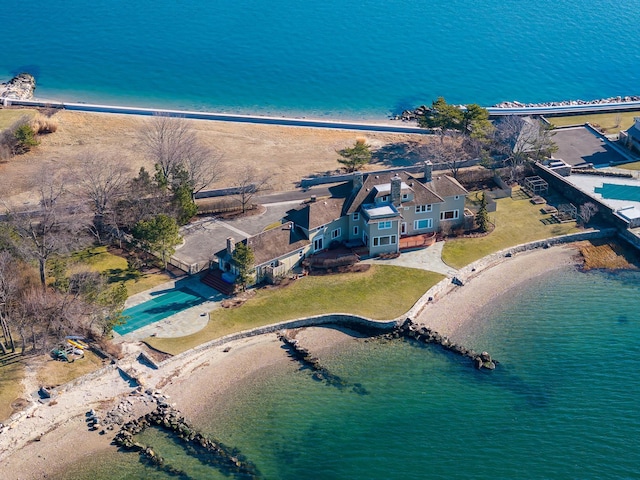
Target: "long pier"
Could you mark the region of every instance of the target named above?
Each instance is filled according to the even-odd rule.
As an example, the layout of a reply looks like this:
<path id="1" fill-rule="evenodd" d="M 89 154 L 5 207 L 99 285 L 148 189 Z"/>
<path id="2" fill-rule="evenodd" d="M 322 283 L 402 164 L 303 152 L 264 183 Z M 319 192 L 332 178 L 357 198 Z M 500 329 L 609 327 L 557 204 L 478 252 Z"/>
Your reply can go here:
<path id="1" fill-rule="evenodd" d="M 524 115 L 573 115 L 599 113 L 606 113 L 620 111 L 627 111 L 640 110 L 640 101 L 631 101 L 627 102 L 603 103 L 591 103 L 563 105 L 540 106 L 522 107 L 509 107 L 505 108 L 499 107 L 491 107 L 487 108 L 491 116 Z"/>

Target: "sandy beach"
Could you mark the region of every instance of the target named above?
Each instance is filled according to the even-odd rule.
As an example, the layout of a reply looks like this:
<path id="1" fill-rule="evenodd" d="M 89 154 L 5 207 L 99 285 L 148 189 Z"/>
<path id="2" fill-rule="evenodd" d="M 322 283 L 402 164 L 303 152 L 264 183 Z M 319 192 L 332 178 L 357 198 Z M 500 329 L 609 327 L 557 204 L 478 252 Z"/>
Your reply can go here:
<path id="1" fill-rule="evenodd" d="M 174 359 L 156 371 L 136 361 L 140 345 L 128 345 L 129 353 L 119 366 L 142 381 L 145 386 L 137 390 L 115 369 L 83 381 L 59 395 L 55 404 L 37 404 L 0 435 L 0 460 L 6 478 L 22 479 L 43 478 L 53 473 L 64 471 L 66 465 L 73 464 L 94 453 L 114 448 L 110 443 L 116 430 L 100 435 L 86 427 L 86 412 L 93 408 L 102 419 L 108 412 L 118 411 L 125 420 L 145 414 L 154 406 L 141 391 L 149 389 L 161 391 L 189 418 L 197 418 L 212 401 L 222 399 L 229 388 L 269 368 L 291 361 L 274 333 L 239 340 Z M 454 339 L 463 338 L 474 319 L 474 312 L 532 278 L 577 263 L 577 250 L 570 245 L 526 252 L 504 259 L 480 272 L 463 287 L 456 287 L 422 309 L 416 320 Z M 355 339 L 345 330 L 310 326 L 295 333 L 299 343 L 321 359 L 323 351 L 336 348 Z"/>

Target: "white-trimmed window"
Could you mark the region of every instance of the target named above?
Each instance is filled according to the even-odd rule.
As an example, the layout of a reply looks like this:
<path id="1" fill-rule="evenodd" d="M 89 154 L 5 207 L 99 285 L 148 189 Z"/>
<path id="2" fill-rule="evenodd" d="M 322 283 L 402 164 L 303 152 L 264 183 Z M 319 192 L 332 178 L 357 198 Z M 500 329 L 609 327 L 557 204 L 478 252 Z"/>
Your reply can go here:
<path id="1" fill-rule="evenodd" d="M 337 229 L 332 230 L 331 234 L 331 238 L 334 239 L 341 237 L 341 228 L 337 228 Z"/>
<path id="2" fill-rule="evenodd" d="M 389 195 L 385 195 L 380 198 L 380 202 L 383 202 L 384 203 L 389 201 Z"/>
<path id="3" fill-rule="evenodd" d="M 353 221 L 359 221 L 359 212 L 355 212 L 354 214 L 353 212 Z"/>
<path id="4" fill-rule="evenodd" d="M 426 204 L 428 205 L 416 205 L 415 208 L 415 213 L 420 213 L 431 212 L 432 210 L 432 205 L 430 204 Z"/>
<path id="5" fill-rule="evenodd" d="M 356 236 L 358 235 L 359 231 L 359 230 L 358 226 L 354 226 L 353 229 L 353 235 Z"/>
<path id="6" fill-rule="evenodd" d="M 392 221 L 382 221 L 378 223 L 378 230 L 391 229 L 392 227 Z"/>
<path id="7" fill-rule="evenodd" d="M 414 220 L 414 230 L 418 230 L 432 228 L 432 220 L 433 219 L 429 218 L 427 219 Z"/>
<path id="8" fill-rule="evenodd" d="M 441 212 L 440 215 L 440 219 L 443 220 L 451 220 L 458 219 L 459 217 L 459 210 L 455 209 L 457 210 L 445 211 Z"/>
<path id="9" fill-rule="evenodd" d="M 375 247 L 379 246 L 383 246 L 397 243 L 397 239 L 396 235 L 391 235 L 387 236 L 373 237 L 373 246 Z"/>
<path id="10" fill-rule="evenodd" d="M 402 200 L 405 201 L 409 199 L 409 194 L 407 193 L 403 193 L 402 196 Z"/>

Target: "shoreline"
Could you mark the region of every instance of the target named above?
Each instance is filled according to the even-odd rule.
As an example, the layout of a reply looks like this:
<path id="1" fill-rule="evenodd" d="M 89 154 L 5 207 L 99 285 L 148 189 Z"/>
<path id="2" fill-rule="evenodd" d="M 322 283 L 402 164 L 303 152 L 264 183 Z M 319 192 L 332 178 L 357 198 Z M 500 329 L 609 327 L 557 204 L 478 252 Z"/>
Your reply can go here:
<path id="1" fill-rule="evenodd" d="M 131 415 L 140 416 L 153 407 L 144 402 L 115 368 L 104 373 L 82 381 L 59 396 L 55 405 L 37 405 L 0 435 L 0 460 L 5 466 L 5 473 L 12 478 L 34 478 L 61 472 L 67 467 L 100 452 L 116 451 L 110 443 L 117 430 L 108 431 L 103 435 L 87 430 L 85 412 L 94 407 L 101 417 L 124 403 L 133 403 Z M 138 350 L 135 344 L 129 346 L 129 357 L 120 362 L 120 367 L 140 379 L 144 389 L 160 390 L 189 418 L 201 418 L 207 410 L 207 403 L 220 401 L 234 387 L 266 369 L 287 366 L 291 361 L 274 332 L 236 340 L 187 355 L 154 370 L 141 366 L 136 360 Z M 415 322 L 424 324 L 457 342 L 473 326 L 475 312 L 525 283 L 528 279 L 560 269 L 578 265 L 578 249 L 571 244 L 519 253 L 512 257 L 506 257 L 482 270 L 464 286 L 449 290 L 435 301 L 424 306 L 415 317 Z M 339 348 L 358 338 L 347 329 L 315 326 L 297 330 L 297 337 L 303 346 L 316 354 Z M 83 450 L 73 447 L 82 444 Z"/>

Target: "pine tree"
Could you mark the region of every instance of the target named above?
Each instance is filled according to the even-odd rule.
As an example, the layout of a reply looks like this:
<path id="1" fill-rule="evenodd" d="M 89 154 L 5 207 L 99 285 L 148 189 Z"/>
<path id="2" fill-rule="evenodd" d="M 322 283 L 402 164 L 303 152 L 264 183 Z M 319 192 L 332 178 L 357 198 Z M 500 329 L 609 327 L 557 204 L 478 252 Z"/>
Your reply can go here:
<path id="1" fill-rule="evenodd" d="M 489 228 L 489 219 L 488 215 L 487 206 L 486 193 L 482 191 L 482 195 L 480 199 L 480 206 L 479 210 L 476 215 L 475 220 L 479 230 L 483 233 L 487 232 Z"/>
<path id="2" fill-rule="evenodd" d="M 232 256 L 233 261 L 238 271 L 238 275 L 236 281 L 238 283 L 242 286 L 243 291 L 246 290 L 247 285 L 250 283 L 254 269 L 255 256 L 251 248 L 244 243 L 242 242 L 237 244 Z"/>

